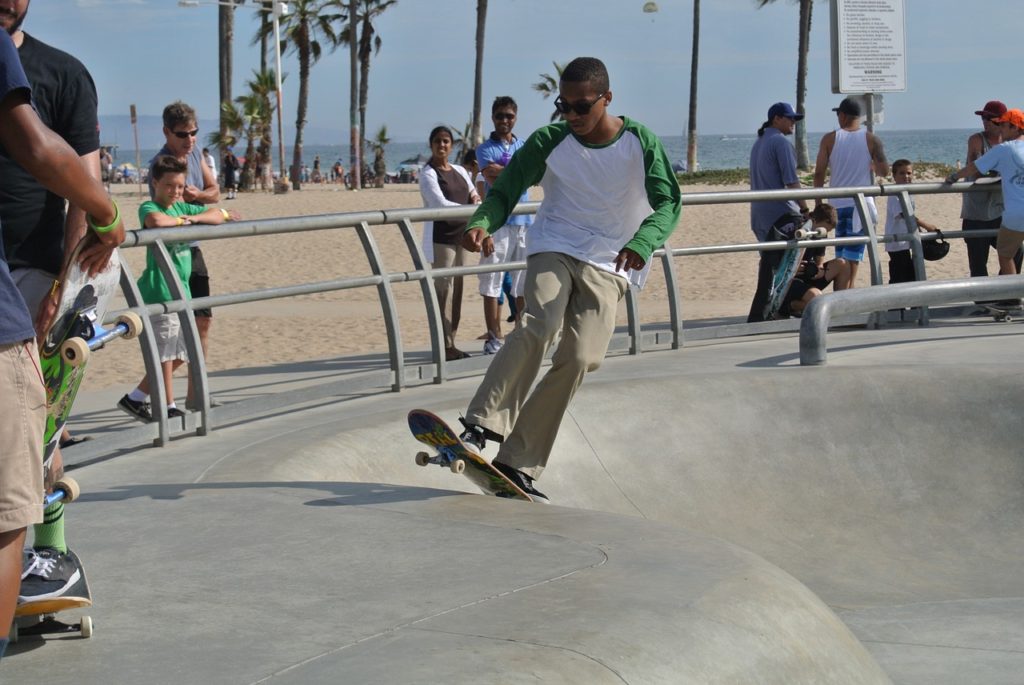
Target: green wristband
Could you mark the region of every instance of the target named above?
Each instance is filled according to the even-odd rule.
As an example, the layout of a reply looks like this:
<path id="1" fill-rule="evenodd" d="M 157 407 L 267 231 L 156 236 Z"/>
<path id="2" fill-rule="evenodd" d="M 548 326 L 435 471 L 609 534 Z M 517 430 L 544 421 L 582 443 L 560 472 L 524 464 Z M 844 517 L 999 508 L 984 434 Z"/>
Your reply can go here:
<path id="1" fill-rule="evenodd" d="M 87 215 L 87 225 L 93 230 L 98 233 L 108 233 L 115 229 L 120 222 L 120 215 L 119 208 L 116 202 L 117 201 L 111 200 L 115 213 L 114 218 L 108 226 L 97 226 L 94 222 L 91 216 Z"/>

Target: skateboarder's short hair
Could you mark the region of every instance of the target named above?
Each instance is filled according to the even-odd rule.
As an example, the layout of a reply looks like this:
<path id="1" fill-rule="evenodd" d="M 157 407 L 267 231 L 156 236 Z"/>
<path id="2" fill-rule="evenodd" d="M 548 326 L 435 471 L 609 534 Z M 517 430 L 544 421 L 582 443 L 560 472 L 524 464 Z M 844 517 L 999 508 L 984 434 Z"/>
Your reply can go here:
<path id="1" fill-rule="evenodd" d="M 560 82 L 575 83 L 589 82 L 597 93 L 605 93 L 609 88 L 609 77 L 606 67 L 602 61 L 596 58 L 588 57 L 579 57 L 571 61 L 565 68 L 560 77 Z"/>
<path id="2" fill-rule="evenodd" d="M 837 223 L 837 212 L 834 206 L 827 203 L 822 203 L 813 209 L 809 216 L 812 221 L 827 221 L 833 228 Z"/>
<path id="3" fill-rule="evenodd" d="M 176 173 L 187 174 L 187 163 L 176 158 L 170 155 L 161 155 L 156 158 L 152 164 L 151 171 L 154 180 L 158 180 L 168 173 Z"/>
<path id="4" fill-rule="evenodd" d="M 498 110 L 509 106 L 514 112 L 518 112 L 518 107 L 516 101 L 510 96 L 497 96 L 492 104 L 492 115 L 494 115 Z"/>
<path id="5" fill-rule="evenodd" d="M 894 175 L 904 168 L 908 166 L 912 166 L 912 162 L 908 159 L 901 158 L 893 162 L 891 166 L 891 173 Z"/>
<path id="6" fill-rule="evenodd" d="M 164 108 L 162 117 L 163 119 L 163 124 L 167 129 L 172 130 L 177 126 L 182 125 L 191 125 L 197 123 L 195 110 L 187 104 L 181 101 L 175 101 Z"/>

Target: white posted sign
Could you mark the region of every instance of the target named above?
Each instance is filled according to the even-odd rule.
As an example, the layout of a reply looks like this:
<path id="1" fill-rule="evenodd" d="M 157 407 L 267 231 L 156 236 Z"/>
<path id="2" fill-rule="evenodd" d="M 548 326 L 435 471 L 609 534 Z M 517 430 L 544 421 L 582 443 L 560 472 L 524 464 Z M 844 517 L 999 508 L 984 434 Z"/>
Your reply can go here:
<path id="1" fill-rule="evenodd" d="M 832 90 L 837 93 L 871 93 L 900 92 L 906 90 L 906 45 L 904 0 L 831 0 L 831 28 Z"/>

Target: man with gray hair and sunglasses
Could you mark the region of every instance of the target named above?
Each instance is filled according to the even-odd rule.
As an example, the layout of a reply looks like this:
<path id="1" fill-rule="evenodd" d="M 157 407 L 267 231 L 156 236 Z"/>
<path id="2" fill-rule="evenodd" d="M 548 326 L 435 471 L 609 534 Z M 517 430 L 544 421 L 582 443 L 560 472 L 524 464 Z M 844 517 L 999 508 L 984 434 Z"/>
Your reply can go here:
<path id="1" fill-rule="evenodd" d="M 544 191 L 543 201 L 527 234 L 527 262 L 523 319 L 495 356 L 465 415 L 462 441 L 481 452 L 488 439 L 502 444 L 493 465 L 536 501 L 548 501 L 533 485 L 546 466 L 561 420 L 585 374 L 600 367 L 615 327 L 617 306 L 631 284 L 643 285 L 652 255 L 676 228 L 681 210 L 681 191 L 662 144 L 648 128 L 630 118 L 613 116 L 607 110 L 613 98 L 605 65 L 599 59 L 582 57 L 572 60 L 562 72 L 555 104 L 565 120 L 537 129 L 513 156 L 468 224 L 463 243 L 468 250 L 479 251 L 488 235 L 500 229 L 526 189 L 539 183 Z M 531 394 L 531 389 L 547 350 L 562 334 L 550 369 Z"/>
<path id="2" fill-rule="evenodd" d="M 204 158 L 201 147 L 198 143 L 199 130 L 195 110 L 183 101 L 175 101 L 164 108 L 162 116 L 165 144 L 149 163 L 149 188 L 151 200 L 155 198 L 153 166 L 162 156 L 168 155 L 186 164 L 187 168 L 185 185 L 182 200 L 193 205 L 210 205 L 220 203 L 220 190 L 216 175 Z M 209 277 L 203 254 L 198 242 L 192 242 L 191 247 L 192 270 L 188 285 L 192 298 L 210 296 Z M 134 418 L 143 422 L 152 420 L 149 398 L 134 390 L 119 401 L 117 407 Z M 208 357 L 208 336 L 212 321 L 212 309 L 204 308 L 193 311 L 204 357 Z M 200 402 L 194 397 L 191 377 L 189 373 L 186 408 L 193 411 L 198 409 Z M 211 407 L 219 404 L 211 400 Z"/>

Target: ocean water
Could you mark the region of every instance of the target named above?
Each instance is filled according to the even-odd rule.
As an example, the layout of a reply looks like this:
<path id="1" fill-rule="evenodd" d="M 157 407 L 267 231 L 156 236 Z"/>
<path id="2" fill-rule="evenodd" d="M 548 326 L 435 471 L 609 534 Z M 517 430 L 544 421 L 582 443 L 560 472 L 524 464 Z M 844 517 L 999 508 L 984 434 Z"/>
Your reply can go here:
<path id="1" fill-rule="evenodd" d="M 891 131 L 880 128 L 875 131 L 883 142 L 889 161 L 901 158 L 954 165 L 965 158 L 967 139 L 974 129 L 954 129 Z M 750 149 L 756 139 L 756 131 L 745 133 L 698 136 L 698 160 L 701 170 L 744 168 L 748 166 Z M 338 159 L 347 169 L 349 158 L 349 145 L 305 145 L 304 159 L 311 169 L 315 155 L 320 155 L 322 169 L 327 170 Z M 386 148 L 387 169 L 396 172 L 402 161 L 422 155 L 429 156 L 429 149 L 425 143 L 395 143 Z M 663 136 L 662 140 L 671 161 L 686 163 L 686 136 Z M 808 147 L 812 165 L 823 132 L 808 133 Z M 116 163 L 135 162 L 134 151 L 122 147 L 117 151 Z M 144 163 L 156 154 L 156 149 L 141 150 L 141 158 Z M 291 147 L 286 147 L 287 164 L 291 162 Z M 366 161 L 372 163 L 372 156 L 368 156 Z M 275 157 L 275 169 L 279 165 Z"/>

